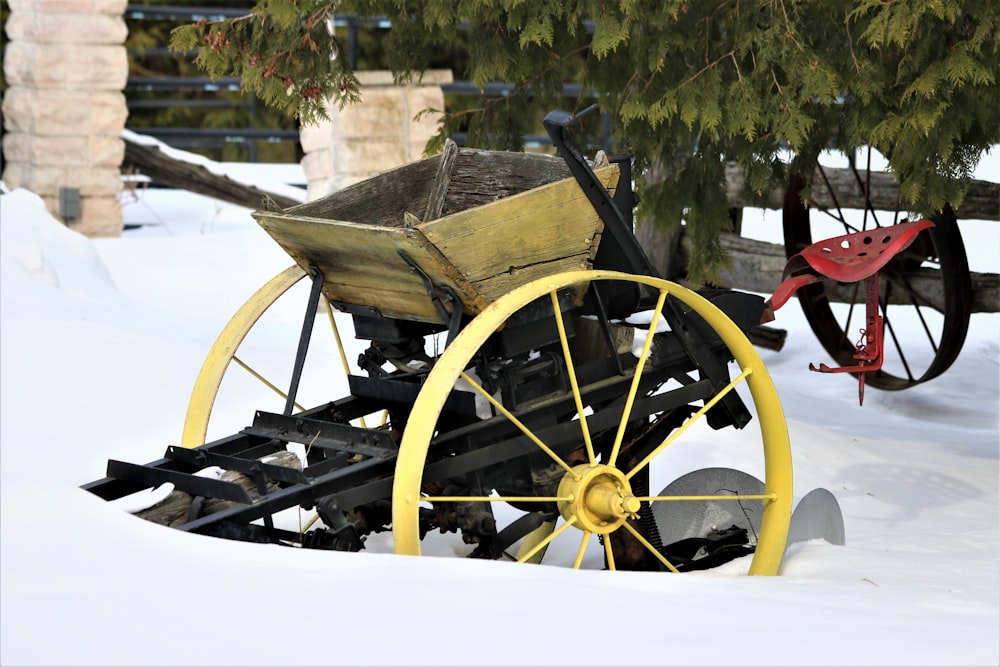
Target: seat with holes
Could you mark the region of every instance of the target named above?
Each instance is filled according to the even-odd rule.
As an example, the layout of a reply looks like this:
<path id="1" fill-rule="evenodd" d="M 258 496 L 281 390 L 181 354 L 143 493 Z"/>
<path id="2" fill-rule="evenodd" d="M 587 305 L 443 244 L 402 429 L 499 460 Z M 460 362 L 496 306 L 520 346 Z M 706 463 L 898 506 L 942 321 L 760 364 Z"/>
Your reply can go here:
<path id="1" fill-rule="evenodd" d="M 866 281 L 866 328 L 861 331 L 861 340 L 856 344 L 855 365 L 833 368 L 821 363 L 818 367 L 810 364 L 810 370 L 825 372 L 846 372 L 859 373 L 859 403 L 863 403 L 864 378 L 866 372 L 878 370 L 882 363 L 882 319 L 879 312 L 878 272 L 896 255 L 908 247 L 922 230 L 934 226 L 933 220 L 922 220 L 861 231 L 816 242 L 789 259 L 783 272 L 783 280 L 767 303 L 763 321 L 774 319 L 774 311 L 782 306 L 802 287 L 828 278 L 844 283 Z"/>

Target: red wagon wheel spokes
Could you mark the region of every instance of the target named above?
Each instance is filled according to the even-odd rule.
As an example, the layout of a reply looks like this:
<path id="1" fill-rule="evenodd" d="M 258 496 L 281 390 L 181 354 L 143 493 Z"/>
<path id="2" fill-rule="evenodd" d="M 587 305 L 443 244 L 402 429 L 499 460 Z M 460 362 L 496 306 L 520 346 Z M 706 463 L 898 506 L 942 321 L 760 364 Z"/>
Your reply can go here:
<path id="1" fill-rule="evenodd" d="M 936 225 L 921 232 L 910 247 L 892 259 L 879 273 L 880 301 L 885 333 L 884 362 L 881 370 L 867 373 L 866 385 L 886 390 L 900 390 L 934 378 L 947 370 L 957 357 L 964 342 L 971 310 L 971 280 L 961 235 L 953 212 L 948 208 L 932 218 Z M 856 170 L 853 179 L 861 194 L 853 194 L 864 202 L 862 210 L 848 210 L 849 192 L 836 192 L 835 182 L 820 165 L 816 170 L 829 192 L 830 206 L 806 206 L 802 201 L 803 178 L 792 176 L 787 192 L 783 212 L 784 241 L 788 258 L 822 239 L 904 221 L 897 206 L 875 209 L 872 200 L 884 201 L 869 194 L 873 175 L 869 162 L 863 170 Z M 827 352 L 841 366 L 855 365 L 854 356 L 866 326 L 863 289 L 857 284 L 844 285 L 831 279 L 799 289 L 798 300 L 811 329 Z"/>

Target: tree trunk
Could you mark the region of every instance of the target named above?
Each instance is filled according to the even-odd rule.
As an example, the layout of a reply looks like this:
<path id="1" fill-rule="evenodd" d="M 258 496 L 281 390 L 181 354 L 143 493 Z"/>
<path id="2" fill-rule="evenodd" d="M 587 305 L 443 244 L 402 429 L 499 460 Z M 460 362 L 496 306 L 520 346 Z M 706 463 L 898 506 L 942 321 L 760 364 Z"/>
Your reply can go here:
<path id="1" fill-rule="evenodd" d="M 131 141 L 126 138 L 123 170 L 134 170 L 165 186 L 185 190 L 256 210 L 269 207 L 285 208 L 302 203 L 294 199 L 235 181 L 226 176 L 213 173 L 202 165 L 173 158 L 161 151 L 157 147 Z M 269 199 L 273 204 L 264 205 L 264 199 Z"/>

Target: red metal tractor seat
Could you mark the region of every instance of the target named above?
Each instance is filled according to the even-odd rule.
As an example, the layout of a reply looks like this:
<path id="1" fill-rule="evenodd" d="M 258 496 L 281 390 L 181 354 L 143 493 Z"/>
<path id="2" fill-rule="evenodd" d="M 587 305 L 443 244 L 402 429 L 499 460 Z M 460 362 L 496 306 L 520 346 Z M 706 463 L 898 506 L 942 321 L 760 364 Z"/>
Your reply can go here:
<path id="1" fill-rule="evenodd" d="M 931 220 L 926 219 L 861 231 L 820 241 L 810 245 L 789 259 L 784 269 L 781 283 L 766 304 L 763 321 L 773 321 L 775 311 L 785 304 L 797 290 L 806 285 L 819 282 L 825 278 L 844 283 L 866 281 L 866 328 L 861 331 L 861 339 L 856 345 L 856 365 L 833 368 L 821 363 L 818 368 L 810 363 L 810 370 L 822 372 L 846 372 L 859 373 L 859 403 L 863 403 L 865 373 L 878 370 L 882 365 L 883 337 L 883 322 L 879 310 L 878 272 L 894 257 L 909 246 L 922 231 L 935 225 Z"/>

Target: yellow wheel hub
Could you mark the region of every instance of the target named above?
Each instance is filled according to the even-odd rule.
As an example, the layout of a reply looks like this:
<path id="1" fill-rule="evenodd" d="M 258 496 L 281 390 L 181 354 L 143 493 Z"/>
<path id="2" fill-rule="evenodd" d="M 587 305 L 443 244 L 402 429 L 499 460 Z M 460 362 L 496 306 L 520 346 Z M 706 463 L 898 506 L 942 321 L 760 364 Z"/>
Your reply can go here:
<path id="1" fill-rule="evenodd" d="M 583 530 L 600 534 L 607 534 L 616 530 L 628 518 L 637 514 L 641 502 L 633 495 L 625 475 L 619 470 L 610 466 L 581 464 L 565 475 L 559 486 L 558 495 L 569 500 L 560 500 L 557 505 L 563 518 Z"/>

